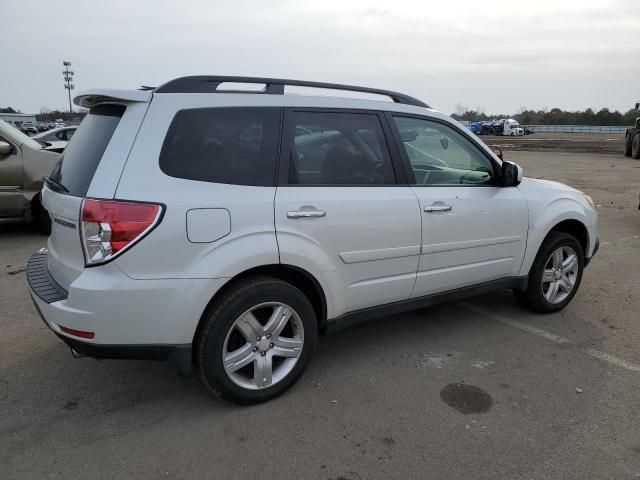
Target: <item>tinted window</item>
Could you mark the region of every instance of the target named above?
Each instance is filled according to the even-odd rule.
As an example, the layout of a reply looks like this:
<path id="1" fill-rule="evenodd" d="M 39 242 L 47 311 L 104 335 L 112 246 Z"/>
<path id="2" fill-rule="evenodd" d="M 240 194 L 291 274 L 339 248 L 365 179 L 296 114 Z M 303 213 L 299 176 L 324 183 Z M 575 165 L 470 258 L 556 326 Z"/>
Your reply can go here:
<path id="1" fill-rule="evenodd" d="M 289 131 L 291 149 L 290 153 L 289 184 L 321 185 L 354 185 L 395 184 L 395 177 L 389 153 L 378 116 L 371 114 L 305 112 L 293 112 Z"/>
<path id="2" fill-rule="evenodd" d="M 62 159 L 53 176 L 66 187 L 71 195 L 82 197 L 86 194 L 102 156 L 125 110 L 125 106 L 117 105 L 99 105 L 92 108 L 89 113 L 83 120 L 74 135 L 73 141 L 69 142 L 64 152 Z"/>
<path id="3" fill-rule="evenodd" d="M 160 166 L 163 172 L 171 176 L 188 179 L 218 183 L 259 186 L 273 186 L 275 182 L 276 159 L 279 138 L 280 108 L 204 108 L 183 110 L 176 114 L 167 133 L 160 155 Z"/>
<path id="4" fill-rule="evenodd" d="M 492 162 L 474 145 L 467 139 L 452 128 L 443 124 L 426 120 L 404 117 L 394 117 L 401 141 L 414 173 L 416 184 L 421 185 L 473 185 L 492 184 L 494 173 Z"/>

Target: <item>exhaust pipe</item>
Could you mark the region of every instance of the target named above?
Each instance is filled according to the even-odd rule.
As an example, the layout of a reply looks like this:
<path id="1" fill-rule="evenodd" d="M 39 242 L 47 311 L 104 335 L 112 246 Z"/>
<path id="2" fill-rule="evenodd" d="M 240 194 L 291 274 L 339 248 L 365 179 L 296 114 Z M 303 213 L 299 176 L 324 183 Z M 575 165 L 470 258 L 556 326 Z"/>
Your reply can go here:
<path id="1" fill-rule="evenodd" d="M 73 357 L 73 358 L 78 359 L 83 358 L 86 356 L 81 354 L 74 349 L 70 347 L 71 353 Z"/>

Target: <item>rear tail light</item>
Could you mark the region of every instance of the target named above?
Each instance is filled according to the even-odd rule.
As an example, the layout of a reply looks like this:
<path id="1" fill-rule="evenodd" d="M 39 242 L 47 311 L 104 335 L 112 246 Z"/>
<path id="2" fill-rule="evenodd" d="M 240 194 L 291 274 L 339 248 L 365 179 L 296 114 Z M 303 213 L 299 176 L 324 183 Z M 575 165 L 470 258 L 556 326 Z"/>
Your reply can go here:
<path id="1" fill-rule="evenodd" d="M 107 200 L 85 199 L 82 206 L 82 224 L 81 233 L 87 265 L 95 265 L 107 262 L 123 252 L 137 242 L 160 222 L 163 206 L 155 204 Z"/>

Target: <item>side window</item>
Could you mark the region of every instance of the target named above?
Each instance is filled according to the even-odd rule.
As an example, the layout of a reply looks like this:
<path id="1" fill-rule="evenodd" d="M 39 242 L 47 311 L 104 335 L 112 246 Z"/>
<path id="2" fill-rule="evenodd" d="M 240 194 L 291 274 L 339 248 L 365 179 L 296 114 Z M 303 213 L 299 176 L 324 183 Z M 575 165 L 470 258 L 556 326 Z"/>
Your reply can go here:
<path id="1" fill-rule="evenodd" d="M 318 185 L 368 185 L 395 184 L 396 180 L 390 156 L 379 119 L 377 114 L 305 112 L 294 112 L 289 123 L 290 129 L 287 133 L 291 147 L 290 155 L 289 184 Z"/>
<path id="2" fill-rule="evenodd" d="M 62 141 L 66 141 L 66 130 L 64 130 L 57 132 L 55 135 L 57 139 L 58 140 Z"/>
<path id="3" fill-rule="evenodd" d="M 201 108 L 178 111 L 170 126 L 161 150 L 159 162 L 161 170 L 166 174 L 175 177 L 217 183 L 257 186 L 275 186 L 276 157 L 279 138 L 280 108 Z"/>
<path id="4" fill-rule="evenodd" d="M 452 128 L 440 123 L 426 120 L 406 117 L 393 116 L 403 146 L 412 168 L 417 185 L 484 185 L 493 183 L 494 174 L 493 163 L 467 139 Z"/>

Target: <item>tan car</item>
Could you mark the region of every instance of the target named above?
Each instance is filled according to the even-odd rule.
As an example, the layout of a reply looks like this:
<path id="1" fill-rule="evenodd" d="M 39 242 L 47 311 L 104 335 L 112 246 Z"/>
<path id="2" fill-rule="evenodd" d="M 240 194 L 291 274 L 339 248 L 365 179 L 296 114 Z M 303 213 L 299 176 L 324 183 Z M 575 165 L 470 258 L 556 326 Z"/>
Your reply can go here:
<path id="1" fill-rule="evenodd" d="M 42 149 L 43 146 L 4 121 L 0 120 L 0 218 L 22 218 L 28 221 L 35 221 L 47 234 L 50 229 L 50 219 L 48 214 L 40 204 L 40 192 L 43 182 L 42 177 L 49 175 L 60 158 L 60 154 L 48 152 Z"/>

